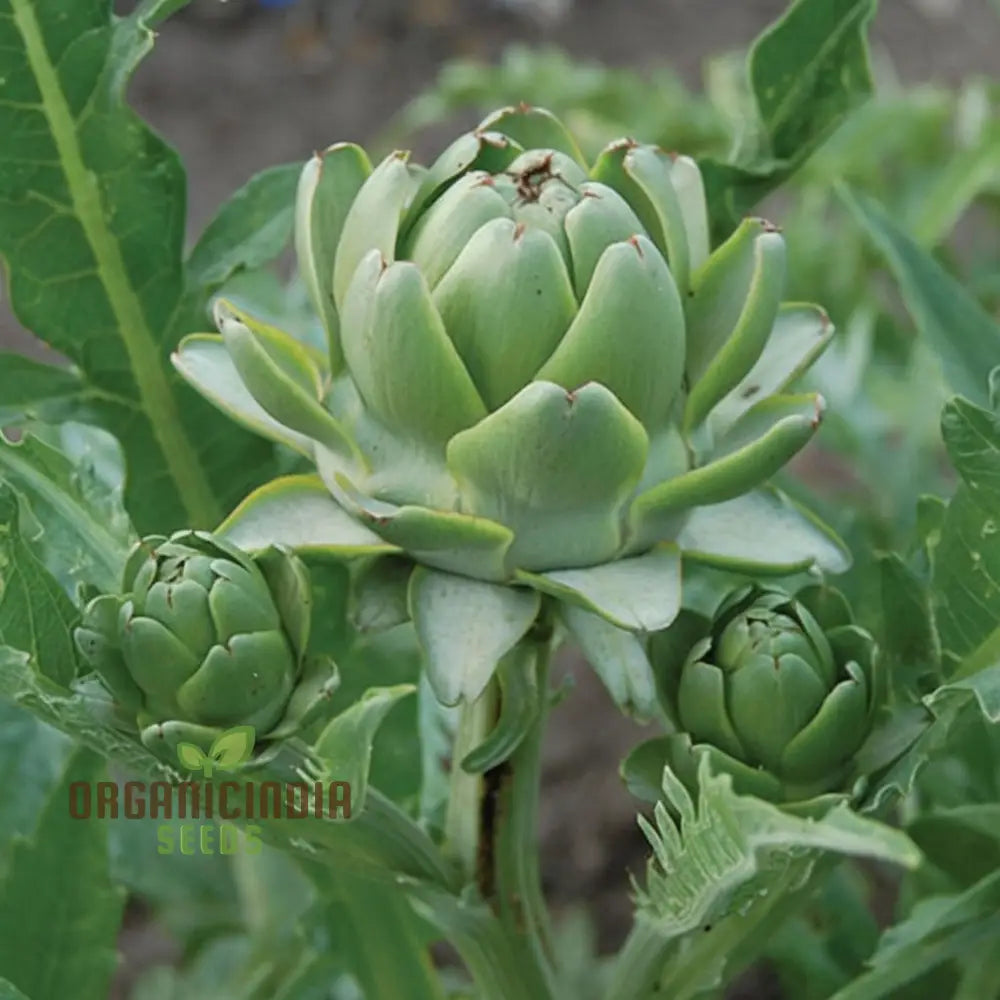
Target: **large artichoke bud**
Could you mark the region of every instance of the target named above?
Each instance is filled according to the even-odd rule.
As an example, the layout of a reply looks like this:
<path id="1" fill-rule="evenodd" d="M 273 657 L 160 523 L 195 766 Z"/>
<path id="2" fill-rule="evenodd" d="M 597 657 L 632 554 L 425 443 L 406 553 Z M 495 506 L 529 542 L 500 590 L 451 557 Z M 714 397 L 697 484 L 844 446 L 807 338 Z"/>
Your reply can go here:
<path id="1" fill-rule="evenodd" d="M 205 746 L 222 730 L 236 726 L 252 726 L 258 738 L 289 733 L 303 720 L 309 699 L 302 686 L 311 609 L 309 576 L 302 562 L 293 554 L 272 547 L 253 558 L 225 540 L 204 532 L 181 531 L 168 538 L 151 535 L 135 545 L 125 564 L 121 595 L 100 595 L 89 602 L 74 636 L 79 650 L 122 708 L 133 713 L 146 744 L 187 740 Z M 334 679 L 329 664 L 312 664 L 308 678 L 308 694 L 316 695 Z"/>
<path id="2" fill-rule="evenodd" d="M 325 330 L 325 352 L 220 299 L 214 312 L 221 335 L 186 338 L 174 362 L 187 381 L 250 428 L 294 448 L 314 462 L 319 477 L 288 477 L 253 493 L 221 529 L 247 549 L 277 541 L 349 555 L 402 558 L 419 565 L 408 596 L 439 696 L 448 703 L 481 691 L 495 662 L 528 630 L 543 593 L 576 610 L 569 624 L 591 649 L 607 647 L 600 620 L 625 631 L 664 629 L 679 609 L 680 554 L 746 570 L 788 572 L 816 564 L 836 573 L 848 559 L 837 539 L 764 483 L 812 438 L 824 408 L 820 396 L 784 393 L 829 341 L 833 329 L 820 308 L 782 302 L 785 244 L 774 225 L 750 218 L 712 253 L 701 173 L 693 160 L 625 139 L 613 143 L 589 166 L 562 124 L 546 111 L 524 106 L 499 111 L 454 143 L 427 169 L 397 151 L 373 169 L 362 149 L 346 142 L 334 145 L 305 165 L 298 190 L 296 241 L 300 271 Z M 481 626 L 477 641 L 460 644 L 456 629 L 437 625 L 462 593 L 462 620 Z"/>
<path id="3" fill-rule="evenodd" d="M 844 789 L 852 773 L 851 760 L 869 735 L 881 695 L 875 643 L 870 634 L 854 624 L 846 600 L 830 587 L 809 586 L 793 597 L 778 589 L 754 585 L 742 589 L 724 600 L 711 620 L 699 623 L 705 634 L 685 654 L 681 638 L 700 626 L 689 611 L 675 632 L 652 638 L 651 658 L 662 682 L 670 715 L 684 737 L 673 741 L 671 764 L 690 776 L 697 758 L 707 753 L 715 770 L 731 773 L 737 789 L 776 801 L 803 801 L 825 792 Z"/>

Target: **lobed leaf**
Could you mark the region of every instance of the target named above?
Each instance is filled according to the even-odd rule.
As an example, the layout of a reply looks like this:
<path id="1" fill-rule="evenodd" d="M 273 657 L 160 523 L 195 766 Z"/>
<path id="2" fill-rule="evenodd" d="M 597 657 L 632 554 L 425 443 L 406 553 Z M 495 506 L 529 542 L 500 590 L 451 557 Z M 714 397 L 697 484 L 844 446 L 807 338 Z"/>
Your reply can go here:
<path id="1" fill-rule="evenodd" d="M 281 167 L 252 182 L 207 230 L 186 270 L 183 262 L 185 177 L 177 155 L 125 106 L 123 94 L 132 70 L 153 44 L 149 25 L 180 5 L 175 2 L 143 3 L 127 18 L 114 17 L 109 0 L 81 0 L 67 8 L 23 0 L 1 0 L 0 43 L 8 63 L 0 87 L 0 253 L 6 259 L 12 308 L 23 325 L 74 364 L 72 370 L 19 363 L 32 385 L 14 385 L 12 372 L 0 379 L 6 412 L 21 410 L 51 419 L 69 414 L 82 421 L 97 422 L 120 437 L 127 459 L 126 506 L 141 531 L 213 524 L 222 508 L 267 465 L 267 447 L 229 425 L 174 378 L 167 357 L 181 334 L 203 327 L 208 296 L 229 275 L 277 253 L 291 230 L 289 171 Z M 288 195 L 284 221 L 271 210 Z"/>

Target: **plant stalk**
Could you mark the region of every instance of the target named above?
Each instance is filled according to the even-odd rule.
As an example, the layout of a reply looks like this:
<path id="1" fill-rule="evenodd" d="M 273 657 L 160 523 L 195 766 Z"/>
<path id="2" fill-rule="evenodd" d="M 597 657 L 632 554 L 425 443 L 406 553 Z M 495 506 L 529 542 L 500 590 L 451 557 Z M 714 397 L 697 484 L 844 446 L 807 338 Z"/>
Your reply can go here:
<path id="1" fill-rule="evenodd" d="M 482 829 L 482 810 L 484 787 L 484 775 L 467 773 L 460 764 L 468 753 L 481 744 L 495 724 L 497 708 L 497 684 L 493 678 L 476 701 L 463 703 L 461 708 L 453 745 L 448 802 L 445 821 L 445 854 L 457 863 L 466 881 L 472 881 L 476 878 Z"/>
<path id="2" fill-rule="evenodd" d="M 542 636 L 531 639 L 524 655 L 533 657 L 539 695 L 539 712 L 529 730 L 509 760 L 503 766 L 504 772 L 499 788 L 494 831 L 494 857 L 496 892 L 499 916 L 507 932 L 525 948 L 554 996 L 554 978 L 551 921 L 542 891 L 538 846 L 538 816 L 540 792 L 542 746 L 548 712 L 548 683 L 551 631 L 547 630 Z"/>

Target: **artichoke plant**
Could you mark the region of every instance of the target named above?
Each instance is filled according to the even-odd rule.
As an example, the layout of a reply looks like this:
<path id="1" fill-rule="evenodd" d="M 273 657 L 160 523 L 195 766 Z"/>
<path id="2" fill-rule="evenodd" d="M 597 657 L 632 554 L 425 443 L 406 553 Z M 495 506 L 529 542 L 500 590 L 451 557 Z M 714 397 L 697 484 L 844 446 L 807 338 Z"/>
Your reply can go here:
<path id="1" fill-rule="evenodd" d="M 152 535 L 135 544 L 125 564 L 121 594 L 101 594 L 88 603 L 74 637 L 82 656 L 103 682 L 122 711 L 133 717 L 145 744 L 154 749 L 187 741 L 206 749 L 222 731 L 235 726 L 251 726 L 259 739 L 274 739 L 292 734 L 313 716 L 337 680 L 330 662 L 306 658 L 311 608 L 309 576 L 302 562 L 290 552 L 271 547 L 252 558 L 225 540 L 200 531 L 181 531 L 168 538 Z"/>
<path id="2" fill-rule="evenodd" d="M 801 802 L 827 792 L 849 790 L 853 758 L 870 733 L 882 694 L 876 646 L 872 636 L 854 623 L 847 601 L 829 586 L 810 585 L 792 596 L 774 587 L 748 585 L 724 599 L 710 621 L 685 610 L 677 629 L 651 638 L 651 657 L 671 717 L 681 735 L 670 738 L 669 762 L 677 773 L 692 776 L 699 758 L 707 754 L 714 770 L 731 774 L 736 790 L 779 802 Z"/>
<path id="3" fill-rule="evenodd" d="M 365 559 L 366 578 L 408 580 L 408 599 L 395 602 L 416 621 L 435 691 L 447 704 L 473 699 L 485 688 L 498 661 L 527 632 L 548 594 L 592 658 L 599 659 L 626 634 L 664 629 L 680 610 L 680 556 L 756 573 L 846 569 L 848 558 L 838 539 L 766 482 L 813 436 L 824 410 L 820 396 L 786 392 L 833 335 L 827 316 L 815 306 L 782 302 L 786 247 L 776 227 L 751 217 L 713 251 L 701 172 L 693 160 L 624 138 L 611 144 L 588 166 L 563 124 L 542 109 L 523 106 L 498 111 L 452 144 L 426 169 L 396 151 L 373 168 L 363 150 L 350 142 L 334 145 L 305 164 L 298 189 L 295 239 L 300 273 L 326 333 L 323 350 L 220 298 L 214 308 L 219 333 L 188 337 L 174 356 L 175 367 L 194 387 L 245 425 L 299 452 L 316 471 L 271 482 L 252 494 L 218 530 L 248 550 L 275 542 Z"/>

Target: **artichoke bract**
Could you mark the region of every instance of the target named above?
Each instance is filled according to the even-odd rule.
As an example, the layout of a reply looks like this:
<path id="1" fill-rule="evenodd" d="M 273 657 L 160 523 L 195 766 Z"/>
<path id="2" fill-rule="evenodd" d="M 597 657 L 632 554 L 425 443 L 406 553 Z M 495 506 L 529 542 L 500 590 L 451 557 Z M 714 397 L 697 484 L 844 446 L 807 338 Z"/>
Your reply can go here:
<path id="1" fill-rule="evenodd" d="M 88 603 L 74 637 L 81 653 L 123 710 L 133 713 L 144 742 L 151 745 L 187 740 L 205 748 L 220 731 L 236 726 L 251 726 L 259 739 L 291 734 L 335 680 L 329 663 L 306 663 L 311 609 L 309 574 L 294 554 L 273 547 L 252 558 L 223 539 L 204 532 L 181 531 L 168 538 L 151 535 L 135 545 L 125 564 L 121 594 L 102 594 Z"/>
<path id="2" fill-rule="evenodd" d="M 751 585 L 724 599 L 710 622 L 685 611 L 684 629 L 650 639 L 652 663 L 659 677 L 669 713 L 682 736 L 673 738 L 668 762 L 680 773 L 693 774 L 698 756 L 708 755 L 714 770 L 731 774 L 736 789 L 778 802 L 805 801 L 823 793 L 843 790 L 852 772 L 852 759 L 870 734 L 882 692 L 876 645 L 871 635 L 854 623 L 849 606 L 837 590 L 814 584 L 792 596 L 776 588 Z M 701 627 L 705 633 L 685 652 L 679 638 Z"/>
<path id="3" fill-rule="evenodd" d="M 219 334 L 188 337 L 174 356 L 175 367 L 195 388 L 248 427 L 307 456 L 318 474 L 278 479 L 253 493 L 218 531 L 249 549 L 275 542 L 352 557 L 407 559 L 415 566 L 408 601 L 439 697 L 449 704 L 481 692 L 496 662 L 530 628 L 543 593 L 573 611 L 567 624 L 594 656 L 612 640 L 606 629 L 647 632 L 668 626 L 680 607 L 680 555 L 749 572 L 791 572 L 815 565 L 835 573 L 847 568 L 848 556 L 835 536 L 765 482 L 808 442 L 820 424 L 824 403 L 818 395 L 785 392 L 828 343 L 833 329 L 821 308 L 782 301 L 786 251 L 780 231 L 762 219 L 748 218 L 713 251 L 702 176 L 694 160 L 627 139 L 612 143 L 588 166 L 562 123 L 541 108 L 501 109 L 452 144 L 426 169 L 397 151 L 373 168 L 362 148 L 337 143 L 306 163 L 298 188 L 295 238 L 299 269 L 325 332 L 325 351 L 220 298 L 214 307 Z M 464 640 L 446 619 L 457 614 L 477 637 Z"/>

